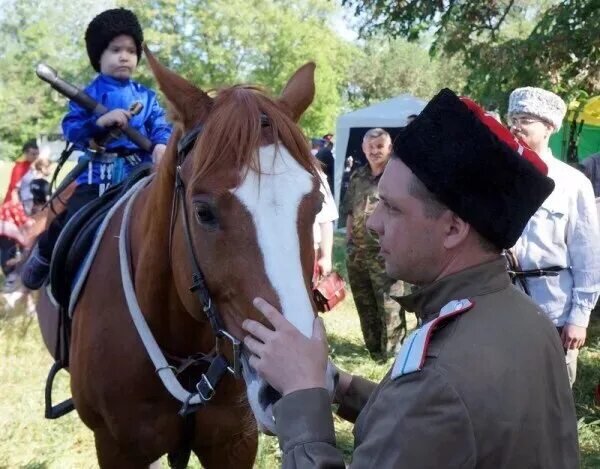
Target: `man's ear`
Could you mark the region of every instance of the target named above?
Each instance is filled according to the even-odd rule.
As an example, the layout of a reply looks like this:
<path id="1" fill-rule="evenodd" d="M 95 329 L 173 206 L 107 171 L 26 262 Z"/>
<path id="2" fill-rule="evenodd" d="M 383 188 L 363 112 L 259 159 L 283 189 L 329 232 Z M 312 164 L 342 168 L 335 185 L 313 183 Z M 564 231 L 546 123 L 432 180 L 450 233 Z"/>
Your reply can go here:
<path id="1" fill-rule="evenodd" d="M 445 224 L 444 229 L 444 239 L 443 244 L 446 249 L 453 249 L 463 244 L 471 232 L 471 225 L 453 212 L 449 210 L 441 215 Z"/>

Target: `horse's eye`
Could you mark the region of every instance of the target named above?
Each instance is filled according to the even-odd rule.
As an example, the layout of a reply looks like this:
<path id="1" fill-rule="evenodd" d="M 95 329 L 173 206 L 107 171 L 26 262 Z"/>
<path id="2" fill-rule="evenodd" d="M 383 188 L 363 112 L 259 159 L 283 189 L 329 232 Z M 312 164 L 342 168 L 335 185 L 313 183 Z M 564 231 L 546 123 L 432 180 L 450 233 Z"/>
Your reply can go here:
<path id="1" fill-rule="evenodd" d="M 210 203 L 206 202 L 195 202 L 194 205 L 196 219 L 199 224 L 205 227 L 209 228 L 214 229 L 218 227 L 218 220 L 215 211 L 213 207 Z"/>

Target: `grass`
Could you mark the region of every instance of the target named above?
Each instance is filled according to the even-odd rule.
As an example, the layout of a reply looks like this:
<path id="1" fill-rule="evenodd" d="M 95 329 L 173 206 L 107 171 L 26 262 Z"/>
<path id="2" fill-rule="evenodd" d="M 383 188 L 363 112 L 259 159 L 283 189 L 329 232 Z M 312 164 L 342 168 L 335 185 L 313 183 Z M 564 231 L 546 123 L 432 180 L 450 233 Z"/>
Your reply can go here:
<path id="1" fill-rule="evenodd" d="M 45 380 L 52 361 L 43 344 L 35 318 L 26 314 L 22 304 L 10 311 L 0 300 L 0 420 L 0 469 L 7 468 L 47 469 L 97 468 L 92 434 L 73 413 L 55 421 L 45 420 L 43 414 Z M 600 468 L 600 409 L 594 404 L 593 389 L 600 379 L 600 317 L 594 317 L 590 326 L 587 346 L 580 355 L 578 375 L 574 390 L 578 419 L 583 468 Z M 393 362 L 379 363 L 370 359 L 363 344 L 358 319 L 351 295 L 333 311 L 324 316 L 334 361 L 344 369 L 374 380 L 379 380 Z M 280 467 L 281 461 L 277 442 L 274 437 L 261 436 L 255 467 L 265 469 Z M 338 445 L 349 459 L 353 445 L 352 426 L 336 417 L 335 422 Z M 334 250 L 335 268 L 345 276 L 344 251 L 341 238 L 337 236 Z M 64 375 L 59 378 L 55 400 L 68 397 L 68 377 Z M 0 186 L 7 178 L 0 164 Z M 192 458 L 191 468 L 200 468 L 196 459 Z M 165 458 L 162 467 L 168 467 Z"/>

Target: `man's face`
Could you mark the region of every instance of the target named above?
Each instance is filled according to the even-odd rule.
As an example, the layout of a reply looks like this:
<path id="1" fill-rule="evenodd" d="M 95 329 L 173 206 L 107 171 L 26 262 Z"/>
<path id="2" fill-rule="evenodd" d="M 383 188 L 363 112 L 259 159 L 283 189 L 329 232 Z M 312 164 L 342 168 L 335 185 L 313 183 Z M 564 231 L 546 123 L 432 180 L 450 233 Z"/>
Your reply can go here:
<path id="1" fill-rule="evenodd" d="M 527 114 L 511 114 L 509 118 L 510 129 L 513 134 L 527 144 L 531 148 L 535 148 L 547 141 L 552 131 L 552 126 L 537 117 Z"/>
<path id="2" fill-rule="evenodd" d="M 362 148 L 366 156 L 371 168 L 379 168 L 384 166 L 390 158 L 392 150 L 390 138 L 384 135 L 376 138 L 368 138 L 363 141 Z"/>
<path id="3" fill-rule="evenodd" d="M 29 162 L 34 162 L 39 156 L 39 149 L 30 148 L 29 147 L 24 154 L 25 159 Z"/>
<path id="4" fill-rule="evenodd" d="M 386 167 L 379 184 L 379 193 L 380 201 L 374 212 L 367 221 L 367 228 L 378 233 L 382 256 L 385 260 L 386 272 L 391 278 L 403 280 L 415 284 L 426 284 L 432 282 L 439 274 L 443 253 L 443 220 L 425 217 L 423 202 L 410 194 L 408 188 L 414 175 L 411 170 L 399 159 L 393 158 Z"/>
<path id="5" fill-rule="evenodd" d="M 136 67 L 138 59 L 136 46 L 133 38 L 127 35 L 119 35 L 112 40 L 102 54 L 100 58 L 100 69 L 103 74 L 119 79 L 130 79 Z"/>

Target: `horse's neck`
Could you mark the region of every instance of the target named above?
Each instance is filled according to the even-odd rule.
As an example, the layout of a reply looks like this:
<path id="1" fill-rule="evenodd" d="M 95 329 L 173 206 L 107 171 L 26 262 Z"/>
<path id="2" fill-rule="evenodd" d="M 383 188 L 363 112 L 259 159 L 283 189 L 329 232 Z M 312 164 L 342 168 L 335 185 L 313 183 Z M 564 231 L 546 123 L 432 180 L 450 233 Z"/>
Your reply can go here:
<path id="1" fill-rule="evenodd" d="M 136 295 L 141 308 L 158 342 L 164 350 L 176 354 L 184 354 L 202 351 L 210 344 L 210 327 L 195 320 L 188 314 L 181 302 L 174 282 L 169 249 L 170 211 L 165 209 L 166 200 L 160 200 L 151 191 L 160 189 L 149 185 L 135 203 L 131 217 L 130 234 L 132 265 Z M 157 207 L 158 203 L 163 207 Z"/>

